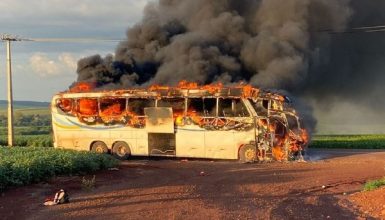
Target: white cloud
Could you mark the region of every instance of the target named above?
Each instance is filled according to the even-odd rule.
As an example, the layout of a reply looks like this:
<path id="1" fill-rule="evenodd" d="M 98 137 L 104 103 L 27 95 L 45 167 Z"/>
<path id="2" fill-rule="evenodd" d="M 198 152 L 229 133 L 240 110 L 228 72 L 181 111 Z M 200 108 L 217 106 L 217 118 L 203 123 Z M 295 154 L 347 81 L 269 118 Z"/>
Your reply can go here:
<path id="1" fill-rule="evenodd" d="M 62 53 L 58 55 L 59 56 L 53 59 L 47 56 L 47 54 L 43 53 L 35 53 L 30 57 L 29 62 L 31 68 L 34 73 L 43 78 L 56 76 L 63 75 L 70 73 L 74 73 L 76 69 L 77 63 L 77 58 L 75 58 L 72 54 L 68 53 Z"/>

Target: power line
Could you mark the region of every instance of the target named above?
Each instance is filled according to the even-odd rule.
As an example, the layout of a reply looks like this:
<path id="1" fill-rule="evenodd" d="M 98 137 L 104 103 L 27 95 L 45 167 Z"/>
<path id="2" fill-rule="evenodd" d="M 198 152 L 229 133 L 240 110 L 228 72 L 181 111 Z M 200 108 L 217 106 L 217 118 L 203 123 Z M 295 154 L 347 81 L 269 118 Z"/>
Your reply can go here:
<path id="1" fill-rule="evenodd" d="M 345 34 L 362 33 L 366 33 L 381 32 L 385 32 L 385 25 L 376 25 L 374 26 L 369 26 L 355 27 L 347 28 L 343 30 L 339 31 L 336 31 L 332 29 L 326 29 L 311 31 L 312 32 L 318 33 L 335 34 Z"/>

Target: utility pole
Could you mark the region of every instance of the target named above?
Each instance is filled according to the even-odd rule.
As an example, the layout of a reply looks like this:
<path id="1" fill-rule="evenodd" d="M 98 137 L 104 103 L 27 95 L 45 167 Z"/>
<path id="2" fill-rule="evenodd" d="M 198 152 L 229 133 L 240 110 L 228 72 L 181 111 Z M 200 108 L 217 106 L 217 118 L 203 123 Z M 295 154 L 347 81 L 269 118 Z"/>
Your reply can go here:
<path id="1" fill-rule="evenodd" d="M 7 80 L 8 98 L 8 146 L 11 146 L 10 147 L 14 146 L 14 131 L 13 122 L 14 118 L 13 113 L 13 102 L 12 77 L 11 56 L 11 41 L 16 41 L 20 40 L 17 37 L 6 34 L 2 34 L 4 35 L 1 35 L 1 40 L 6 42 L 7 60 L 7 76 L 8 82 Z"/>

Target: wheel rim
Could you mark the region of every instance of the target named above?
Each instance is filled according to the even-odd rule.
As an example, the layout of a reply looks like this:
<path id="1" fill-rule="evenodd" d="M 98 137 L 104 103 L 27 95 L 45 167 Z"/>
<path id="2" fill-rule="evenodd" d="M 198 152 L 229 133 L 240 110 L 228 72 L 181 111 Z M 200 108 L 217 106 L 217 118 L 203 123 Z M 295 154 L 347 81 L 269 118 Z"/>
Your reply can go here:
<path id="1" fill-rule="evenodd" d="M 127 152 L 126 148 L 123 146 L 119 146 L 117 152 L 118 155 L 121 156 L 125 156 Z"/>
<path id="2" fill-rule="evenodd" d="M 250 161 L 254 160 L 256 154 L 255 150 L 251 149 L 247 149 L 245 152 L 245 155 L 244 153 L 246 161 Z"/>
<path id="3" fill-rule="evenodd" d="M 104 153 L 104 150 L 102 146 L 97 146 L 95 150 L 97 153 Z"/>

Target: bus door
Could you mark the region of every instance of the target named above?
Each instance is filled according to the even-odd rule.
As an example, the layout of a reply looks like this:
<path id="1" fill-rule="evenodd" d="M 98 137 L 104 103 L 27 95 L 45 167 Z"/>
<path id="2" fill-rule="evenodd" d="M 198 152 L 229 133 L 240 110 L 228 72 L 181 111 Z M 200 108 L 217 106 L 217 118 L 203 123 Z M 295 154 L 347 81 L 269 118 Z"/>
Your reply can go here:
<path id="1" fill-rule="evenodd" d="M 272 154 L 275 159 L 279 161 L 283 161 L 283 160 L 287 159 L 288 153 L 288 149 L 286 144 L 287 142 L 287 129 L 284 122 L 282 118 L 278 117 L 270 118 L 270 122 L 269 126 L 272 132 L 273 132 L 272 145 Z"/>
<path id="2" fill-rule="evenodd" d="M 143 109 L 145 113 L 146 119 L 146 130 L 148 134 L 148 150 L 150 156 L 175 156 L 176 154 L 175 134 L 174 129 L 173 111 L 172 108 L 166 107 L 151 107 Z"/>

